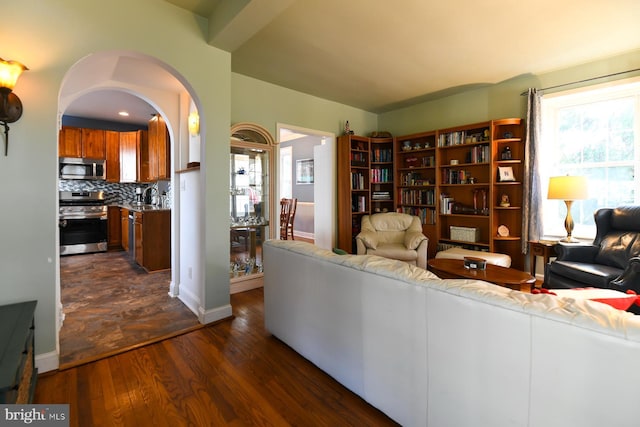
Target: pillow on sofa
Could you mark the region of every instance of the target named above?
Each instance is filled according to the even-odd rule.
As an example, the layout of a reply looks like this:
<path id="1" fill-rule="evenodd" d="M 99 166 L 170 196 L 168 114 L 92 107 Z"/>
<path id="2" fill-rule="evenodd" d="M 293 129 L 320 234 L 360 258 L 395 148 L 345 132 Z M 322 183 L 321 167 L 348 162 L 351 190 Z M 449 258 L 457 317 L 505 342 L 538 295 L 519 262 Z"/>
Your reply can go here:
<path id="1" fill-rule="evenodd" d="M 339 248 L 334 248 L 333 247 L 332 252 L 338 255 L 346 255 L 349 253 Z"/>

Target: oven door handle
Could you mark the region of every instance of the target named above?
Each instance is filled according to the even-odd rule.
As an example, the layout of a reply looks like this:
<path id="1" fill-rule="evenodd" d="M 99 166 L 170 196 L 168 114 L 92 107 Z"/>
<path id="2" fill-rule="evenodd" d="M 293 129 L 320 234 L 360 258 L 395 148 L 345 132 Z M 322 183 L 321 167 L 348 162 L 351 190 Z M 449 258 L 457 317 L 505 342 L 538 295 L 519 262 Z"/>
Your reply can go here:
<path id="1" fill-rule="evenodd" d="M 66 215 L 59 219 L 61 220 L 73 220 L 94 219 L 107 220 L 108 216 L 104 213 L 82 213 L 84 214 L 76 215 Z"/>
<path id="2" fill-rule="evenodd" d="M 66 228 L 68 224 L 68 223 L 67 219 L 60 219 L 59 222 L 59 228 Z"/>

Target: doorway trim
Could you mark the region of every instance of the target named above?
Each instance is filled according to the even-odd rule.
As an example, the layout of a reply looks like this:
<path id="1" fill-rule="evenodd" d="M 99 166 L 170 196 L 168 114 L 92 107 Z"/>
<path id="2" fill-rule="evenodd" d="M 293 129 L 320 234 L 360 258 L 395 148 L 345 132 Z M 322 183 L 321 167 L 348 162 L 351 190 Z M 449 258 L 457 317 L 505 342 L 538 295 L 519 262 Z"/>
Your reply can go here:
<path id="1" fill-rule="evenodd" d="M 125 92 L 138 97 L 151 105 L 165 118 L 170 132 L 171 170 L 171 181 L 174 187 L 172 210 L 172 267 L 171 282 L 167 291 L 171 297 L 177 297 L 191 310 L 201 323 L 205 323 L 200 313 L 194 310 L 194 306 L 187 303 L 178 292 L 180 277 L 181 258 L 179 241 L 180 237 L 179 216 L 180 212 L 179 193 L 177 186 L 176 166 L 187 129 L 182 123 L 186 123 L 186 114 L 179 101 L 174 104 L 175 94 L 168 96 L 171 90 L 159 87 L 155 89 L 137 85 L 134 79 L 122 78 L 118 80 L 110 79 L 99 73 L 91 73 L 92 61 L 100 62 L 104 68 L 104 61 L 112 60 L 116 62 L 122 58 L 135 60 L 152 69 L 160 70 L 175 79 L 181 91 L 179 97 L 188 96 L 200 111 L 200 102 L 192 87 L 180 73 L 168 64 L 152 56 L 134 51 L 105 50 L 93 53 L 81 58 L 67 69 L 60 85 L 58 96 L 58 130 L 61 126 L 62 115 L 73 100 L 89 92 L 106 89 Z M 59 332 L 65 319 L 61 297 L 60 260 L 59 245 L 59 231 L 56 230 L 56 281 L 55 285 L 56 305 L 56 360 L 38 361 L 54 370 L 59 367 L 60 342 Z M 68 85 L 72 80 L 86 73 L 90 74 L 90 78 L 83 80 L 80 86 Z M 198 255 L 191 262 L 198 265 L 199 272 L 203 267 L 203 260 Z M 199 295 L 204 295 L 205 279 L 198 283 Z M 204 301 L 199 297 L 194 303 L 200 307 L 204 306 Z M 56 175 L 56 191 L 59 186 L 59 179 Z M 57 145 L 59 135 L 55 139 Z M 204 137 L 201 144 L 205 145 Z"/>
<path id="2" fill-rule="evenodd" d="M 230 147 L 250 148 L 261 149 L 269 152 L 268 172 L 269 176 L 269 195 L 268 199 L 269 213 L 269 237 L 274 239 L 275 233 L 275 225 L 277 221 L 275 205 L 276 200 L 275 196 L 276 192 L 276 165 L 277 145 L 275 140 L 267 129 L 257 124 L 248 122 L 240 122 L 231 126 L 230 133 Z M 263 276 L 265 275 L 261 272 L 243 276 L 230 278 L 230 294 L 232 294 L 258 288 L 263 286 Z M 264 143 L 246 140 L 233 136 L 247 132 L 256 134 Z"/>
<path id="3" fill-rule="evenodd" d="M 336 133 L 322 131 L 279 122 L 275 125 L 278 143 L 278 151 L 277 156 L 279 160 L 279 145 L 281 141 L 282 131 L 286 129 L 305 136 L 317 137 L 321 140 L 321 144 L 314 147 L 314 234 L 315 244 L 326 249 L 330 249 L 335 246 L 336 236 Z M 278 192 L 279 190 L 279 172 L 278 174 Z"/>

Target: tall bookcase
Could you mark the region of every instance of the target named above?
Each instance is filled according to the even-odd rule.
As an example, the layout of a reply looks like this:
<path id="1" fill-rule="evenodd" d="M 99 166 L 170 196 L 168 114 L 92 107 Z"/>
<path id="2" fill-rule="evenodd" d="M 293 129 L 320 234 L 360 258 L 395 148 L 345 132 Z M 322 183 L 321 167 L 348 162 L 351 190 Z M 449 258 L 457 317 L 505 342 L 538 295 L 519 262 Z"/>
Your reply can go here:
<path id="1" fill-rule="evenodd" d="M 370 206 L 372 213 L 385 212 L 393 212 L 395 208 L 394 199 L 394 142 L 393 138 L 370 138 L 370 199 L 371 201 Z"/>
<path id="2" fill-rule="evenodd" d="M 423 233 L 432 239 L 428 247 L 428 257 L 432 258 L 436 252 L 435 240 L 433 236 L 437 236 L 436 225 L 437 214 L 436 207 L 437 200 L 436 185 L 436 131 L 403 136 L 396 139 L 396 171 L 395 178 L 397 211 L 417 216 L 421 218 Z"/>
<path id="3" fill-rule="evenodd" d="M 504 253 L 510 255 L 513 267 L 519 269 L 524 268 L 524 258 L 520 251 L 521 245 L 522 191 L 524 146 L 522 120 L 517 118 L 490 121 L 445 129 L 437 131 L 437 185 L 439 193 L 438 203 L 437 238 L 440 250 L 454 245 L 475 250 Z"/>
<path id="4" fill-rule="evenodd" d="M 521 252 L 524 158 L 525 154 L 523 121 L 519 118 L 495 120 L 391 138 L 371 138 L 353 135 L 338 137 L 338 247 L 352 253 L 356 253 L 355 236 L 359 233 L 362 215 L 390 211 L 398 211 L 421 217 L 424 234 L 429 237 L 428 256 L 433 258 L 438 250 L 452 246 L 508 254 L 512 260 L 512 267 L 522 270 L 524 266 L 524 257 Z"/>
<path id="5" fill-rule="evenodd" d="M 338 136 L 337 153 L 337 161 L 338 233 L 337 247 L 351 253 L 355 253 L 355 236 L 359 233 L 362 216 L 370 213 L 370 139 L 366 137 L 351 135 Z"/>
<path id="6" fill-rule="evenodd" d="M 510 255 L 512 259 L 512 267 L 522 270 L 524 266 L 524 258 L 521 252 L 523 189 L 525 148 L 523 120 L 517 118 L 511 119 L 494 120 L 491 124 L 492 146 L 492 171 L 493 183 L 492 187 L 493 205 L 491 220 L 492 240 L 492 251 Z M 502 175 L 499 168 L 505 168 Z M 501 180 L 501 176 L 509 178 Z"/>

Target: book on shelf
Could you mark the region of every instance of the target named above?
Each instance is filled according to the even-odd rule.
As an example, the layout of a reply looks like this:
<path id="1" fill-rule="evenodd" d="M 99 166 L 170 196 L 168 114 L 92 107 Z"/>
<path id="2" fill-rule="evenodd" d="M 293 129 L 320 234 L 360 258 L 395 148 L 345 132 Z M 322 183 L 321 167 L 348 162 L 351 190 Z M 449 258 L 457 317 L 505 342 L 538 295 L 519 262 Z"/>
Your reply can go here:
<path id="1" fill-rule="evenodd" d="M 363 173 L 361 172 L 352 172 L 351 175 L 351 189 L 355 190 L 359 190 L 366 189 L 365 184 L 365 178 Z"/>
<path id="2" fill-rule="evenodd" d="M 440 213 L 443 214 L 451 214 L 453 210 L 453 205 L 455 202 L 454 198 L 449 196 L 445 194 L 441 194 L 440 199 Z"/>
<path id="3" fill-rule="evenodd" d="M 399 212 L 419 217 L 422 224 L 429 225 L 434 225 L 436 222 L 436 212 L 434 208 L 424 208 L 403 206 L 398 209 Z"/>
<path id="4" fill-rule="evenodd" d="M 372 199 L 377 200 L 391 200 L 391 195 L 389 191 L 373 191 L 372 195 Z"/>
<path id="5" fill-rule="evenodd" d="M 390 168 L 371 168 L 371 181 L 374 183 L 387 183 L 391 182 L 392 173 Z"/>
<path id="6" fill-rule="evenodd" d="M 393 160 L 392 153 L 392 149 L 377 148 L 372 150 L 371 155 L 371 161 L 374 162 L 380 163 L 385 162 L 392 162 Z"/>

